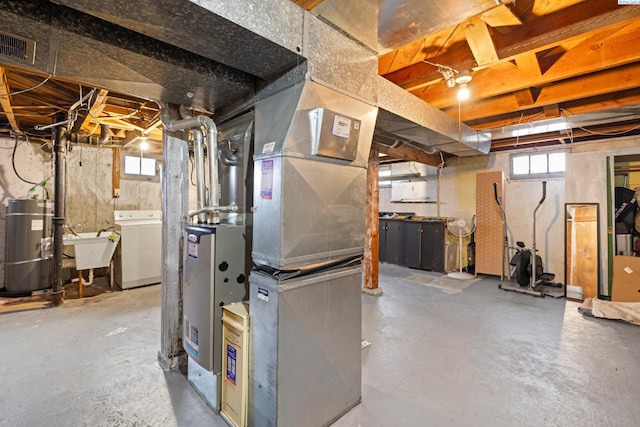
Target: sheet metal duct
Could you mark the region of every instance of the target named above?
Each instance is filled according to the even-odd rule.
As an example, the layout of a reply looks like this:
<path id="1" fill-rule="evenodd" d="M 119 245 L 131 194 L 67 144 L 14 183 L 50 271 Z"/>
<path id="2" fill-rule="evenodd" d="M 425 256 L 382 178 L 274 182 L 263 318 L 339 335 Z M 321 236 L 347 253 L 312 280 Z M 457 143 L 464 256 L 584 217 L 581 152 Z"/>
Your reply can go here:
<path id="1" fill-rule="evenodd" d="M 33 0 L 25 0 L 18 2 L 1 2 L 0 7 L 0 28 L 34 41 L 37 47 L 33 65 L 6 57 L 1 58 L 3 62 L 74 80 L 119 92 L 209 111 L 214 111 L 239 99 L 253 95 L 257 82 L 261 79 L 284 72 L 302 59 L 299 55 L 188 1 L 159 5 L 155 2 L 90 2 L 62 1 L 65 5 Z"/>
<path id="2" fill-rule="evenodd" d="M 462 2 L 442 2 L 418 0 L 352 0 L 348 1 L 338 0 L 325 0 L 310 11 L 315 15 L 346 32 L 378 53 L 383 53 L 455 24 L 466 19 L 495 7 L 504 2 L 493 0 L 469 0 Z"/>
<path id="3" fill-rule="evenodd" d="M 259 101 L 256 105 L 256 130 L 254 175 L 255 227 L 262 232 L 255 235 L 252 255 L 255 263 L 277 268 L 291 267 L 344 257 L 357 256 L 363 254 L 364 238 L 364 216 L 366 181 L 366 167 L 373 134 L 377 108 L 311 81 L 303 81 Z M 343 119 L 351 125 L 348 139 L 340 128 Z M 322 147 L 339 151 L 333 154 L 323 151 Z M 346 145 L 354 148 L 342 152 Z"/>
<path id="4" fill-rule="evenodd" d="M 435 148 L 444 152 L 460 156 L 470 156 L 489 153 L 491 145 L 491 133 L 487 131 L 477 131 L 468 126 L 453 119 L 445 113 L 414 96 L 382 77 L 378 77 L 379 113 L 376 128 L 384 132 L 397 135 L 404 139 L 410 140 L 426 147 Z"/>

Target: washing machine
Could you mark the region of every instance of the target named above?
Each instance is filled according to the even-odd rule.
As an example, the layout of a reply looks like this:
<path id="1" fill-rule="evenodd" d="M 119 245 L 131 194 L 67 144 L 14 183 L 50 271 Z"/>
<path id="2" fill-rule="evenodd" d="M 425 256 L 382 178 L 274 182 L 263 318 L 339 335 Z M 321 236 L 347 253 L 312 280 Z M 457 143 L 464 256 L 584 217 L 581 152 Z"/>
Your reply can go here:
<path id="1" fill-rule="evenodd" d="M 120 235 L 120 242 L 116 250 L 114 259 L 116 284 L 123 290 L 136 287 L 160 283 L 162 274 L 162 262 L 161 258 L 162 244 L 162 216 L 160 210 L 119 210 L 114 212 L 114 219 L 115 229 Z"/>

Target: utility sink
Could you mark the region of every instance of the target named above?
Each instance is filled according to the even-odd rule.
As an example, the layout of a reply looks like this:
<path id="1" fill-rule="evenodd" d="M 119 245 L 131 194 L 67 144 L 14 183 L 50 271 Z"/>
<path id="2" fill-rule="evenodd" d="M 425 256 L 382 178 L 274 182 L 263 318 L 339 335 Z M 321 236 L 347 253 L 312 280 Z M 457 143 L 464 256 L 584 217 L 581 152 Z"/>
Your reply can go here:
<path id="1" fill-rule="evenodd" d="M 83 232 L 85 233 L 69 234 L 65 235 L 63 239 L 63 245 L 74 245 L 76 270 L 85 270 L 95 268 L 108 267 L 110 263 L 120 237 L 117 233 L 111 232 L 103 232 L 99 237 L 97 232 Z"/>

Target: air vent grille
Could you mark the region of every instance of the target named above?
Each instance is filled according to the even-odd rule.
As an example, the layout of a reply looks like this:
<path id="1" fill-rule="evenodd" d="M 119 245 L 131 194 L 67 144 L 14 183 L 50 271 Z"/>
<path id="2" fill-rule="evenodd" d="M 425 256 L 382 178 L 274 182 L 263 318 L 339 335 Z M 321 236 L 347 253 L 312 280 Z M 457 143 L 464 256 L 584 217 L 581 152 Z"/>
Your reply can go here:
<path id="1" fill-rule="evenodd" d="M 0 32 L 0 55 L 6 57 L 25 63 L 33 64 L 35 59 L 35 41 L 1 31 Z"/>

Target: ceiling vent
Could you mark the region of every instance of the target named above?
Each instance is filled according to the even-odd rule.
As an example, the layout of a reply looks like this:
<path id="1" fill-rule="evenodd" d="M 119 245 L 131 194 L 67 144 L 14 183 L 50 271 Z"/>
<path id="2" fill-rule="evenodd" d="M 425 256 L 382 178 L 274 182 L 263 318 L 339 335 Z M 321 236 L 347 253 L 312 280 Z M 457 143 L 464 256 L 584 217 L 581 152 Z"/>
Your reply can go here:
<path id="1" fill-rule="evenodd" d="M 0 55 L 6 58 L 10 58 L 17 61 L 28 64 L 34 64 L 35 60 L 35 49 L 36 41 L 32 40 L 15 35 L 2 31 L 0 31 Z"/>

